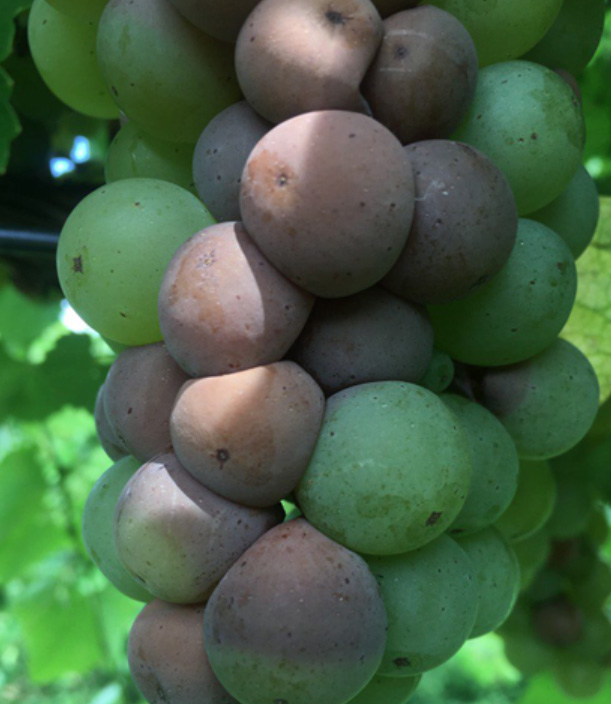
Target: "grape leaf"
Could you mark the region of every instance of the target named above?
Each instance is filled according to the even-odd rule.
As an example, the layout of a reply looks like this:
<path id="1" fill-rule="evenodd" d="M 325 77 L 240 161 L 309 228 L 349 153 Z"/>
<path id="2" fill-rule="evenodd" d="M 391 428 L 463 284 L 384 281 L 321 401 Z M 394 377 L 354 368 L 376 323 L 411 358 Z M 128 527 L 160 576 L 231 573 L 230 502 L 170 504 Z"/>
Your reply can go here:
<path id="1" fill-rule="evenodd" d="M 611 396 L 611 278 L 609 274 L 611 270 L 611 197 L 601 197 L 601 214 L 599 224 L 593 241 L 586 251 L 577 262 L 578 278 L 578 286 L 577 299 L 570 317 L 561 335 L 579 348 L 589 358 L 599 378 L 601 403 Z"/>
<path id="2" fill-rule="evenodd" d="M 25 359 L 32 345 L 46 328 L 56 322 L 59 314 L 59 302 L 44 303 L 32 300 L 21 293 L 13 286 L 8 285 L 0 289 L 0 339 L 9 355 L 17 359 Z"/>
<path id="3" fill-rule="evenodd" d="M 69 546 L 70 541 L 62 526 L 55 522 L 45 502 L 47 486 L 34 447 L 25 447 L 7 455 L 0 464 L 0 541 L 0 582 L 19 577 L 29 566 L 49 553 Z"/>
<path id="4" fill-rule="evenodd" d="M 26 646 L 28 659 L 28 668 L 31 679 L 38 683 L 49 683 L 64 675 L 71 673 L 86 673 L 104 660 L 103 646 L 101 641 L 95 606 L 91 596 L 80 593 L 77 582 L 69 588 L 56 589 L 52 583 L 10 605 L 10 610 L 18 619 Z"/>

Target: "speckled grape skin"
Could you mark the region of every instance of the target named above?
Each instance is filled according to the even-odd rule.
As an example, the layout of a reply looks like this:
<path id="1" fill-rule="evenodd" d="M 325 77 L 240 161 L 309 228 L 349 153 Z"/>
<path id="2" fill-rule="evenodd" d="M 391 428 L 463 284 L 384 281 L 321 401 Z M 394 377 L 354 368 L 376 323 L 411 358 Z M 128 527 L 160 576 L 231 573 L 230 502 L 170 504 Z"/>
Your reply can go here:
<path id="1" fill-rule="evenodd" d="M 320 437 L 309 465 L 298 487 L 297 498 L 304 515 L 320 530 L 333 539 L 351 549 L 374 555 L 396 554 L 415 549 L 433 540 L 449 527 L 464 504 L 471 478 L 471 463 L 465 439 L 456 418 L 433 393 L 413 384 L 392 381 L 363 384 L 340 392 L 329 399 Z"/>
<path id="2" fill-rule="evenodd" d="M 242 174 L 246 162 L 250 153 L 257 143 L 273 126 L 257 114 L 246 101 L 240 101 L 222 111 L 205 127 L 197 143 L 193 157 L 193 176 L 198 194 L 218 222 L 241 220 L 239 203 Z"/>
<path id="3" fill-rule="evenodd" d="M 426 546 L 401 555 L 380 557 L 364 557 L 378 582 L 388 615 L 389 625 L 386 649 L 379 673 L 386 676 L 401 677 L 413 676 L 435 668 L 453 656 L 468 638 L 475 622 L 479 601 L 479 591 L 473 568 L 465 553 L 452 538 L 443 534 Z"/>
<path id="4" fill-rule="evenodd" d="M 381 283 L 397 295 L 422 303 L 442 303 L 466 297 L 490 280 L 505 265 L 515 243 L 518 226 L 517 211 L 512 191 L 502 172 L 481 152 L 468 145 L 448 140 L 428 140 L 409 145 L 406 150 L 415 173 L 416 203 L 413 222 L 406 245 L 393 268 Z"/>
<path id="5" fill-rule="evenodd" d="M 131 456 L 125 456 L 116 462 L 96 481 L 89 494 L 83 510 L 82 521 L 82 539 L 88 554 L 98 568 L 116 589 L 132 599 L 147 602 L 152 598 L 151 594 L 132 576 L 119 560 L 114 540 L 114 516 L 117 502 L 126 484 L 139 468 L 141 463 Z"/>
<path id="6" fill-rule="evenodd" d="M 269 704 L 273 702 L 289 702 L 295 704 L 344 704 L 360 691 L 376 672 L 384 652 L 387 622 L 385 610 L 376 581 L 362 558 L 325 537 L 301 517 L 271 530 L 253 545 L 229 571 L 215 590 L 206 607 L 204 617 L 204 641 L 212 668 L 225 688 L 243 704 Z"/>
<path id="7" fill-rule="evenodd" d="M 553 342 L 564 326 L 570 314 L 576 296 L 577 278 L 575 263 L 567 244 L 554 232 L 542 224 L 531 220 L 520 219 L 517 239 L 512 253 L 504 267 L 490 282 L 465 299 L 429 308 L 435 334 L 435 344 L 456 360 L 472 365 L 493 366 L 516 363 L 537 354 Z"/>
<path id="8" fill-rule="evenodd" d="M 476 147 L 489 157 L 504 173 L 514 193 L 519 214 L 524 215 L 541 208 L 558 196 L 568 184 L 580 165 L 585 136 L 583 116 L 579 102 L 570 86 L 552 70 L 530 62 L 511 61 L 492 65 L 480 71 L 475 97 L 467 116 L 453 138 Z"/>
<path id="9" fill-rule="evenodd" d="M 309 461 L 317 439 L 324 411 L 324 394 L 312 377 L 292 361 L 284 361 L 231 374 L 195 380 L 187 383 L 179 393 L 170 419 L 174 451 L 187 470 L 212 491 L 228 499 L 247 506 L 271 506 L 290 494 L 296 486 Z"/>
<path id="10" fill-rule="evenodd" d="M 521 460 L 517 491 L 511 504 L 495 523 L 495 528 L 500 531 L 511 544 L 527 539 L 543 527 L 551 516 L 556 500 L 556 483 L 552 472 L 549 463 L 544 461 L 540 462 Z"/>
<path id="11" fill-rule="evenodd" d="M 469 637 L 474 638 L 485 634 L 499 627 L 509 615 L 516 601 L 520 585 L 520 571 L 517 559 L 510 545 L 495 528 L 489 527 L 472 535 L 458 538 L 457 542 L 466 553 L 472 563 L 476 582 L 479 588 L 480 599 L 474 626 Z"/>
<path id="12" fill-rule="evenodd" d="M 195 235 L 176 252 L 165 273 L 159 295 L 159 320 L 166 345 L 172 356 L 190 375 L 198 377 L 224 374 L 278 361 L 283 357 L 303 329 L 314 302 L 314 297 L 293 284 L 272 266 L 252 240 L 241 223 L 219 223 Z"/>
<path id="13" fill-rule="evenodd" d="M 143 465 L 129 481 L 120 496 L 115 513 L 115 541 L 119 558 L 131 574 L 156 597 L 174 603 L 199 603 L 208 598 L 218 581 L 247 548 L 268 530 L 282 520 L 283 512 L 279 506 L 266 509 L 254 509 L 240 506 L 214 494 L 193 478 L 180 464 L 174 454 L 164 454 Z"/>
<path id="14" fill-rule="evenodd" d="M 297 115 L 318 110 L 341 110 L 369 112 L 358 89 L 382 39 L 383 23 L 374 5 L 368 0 L 262 0 L 248 17 L 238 36 L 235 53 L 235 63 L 239 83 L 245 97 L 253 108 L 266 119 L 274 123 L 279 123 Z"/>
<path id="15" fill-rule="evenodd" d="M 484 66 L 518 57 L 533 46 L 541 39 L 552 24 L 562 6 L 563 0 L 493 0 L 427 0 L 428 4 L 436 5 L 455 15 L 465 26 L 473 38 L 477 48 L 480 65 Z"/>
<path id="16" fill-rule="evenodd" d="M 584 437 L 592 425 L 598 410 L 599 396 L 599 385 L 594 369 L 583 353 L 567 341 L 559 339 L 538 355 L 521 363 L 497 368 L 472 370 L 477 375 L 478 399 L 499 418 L 514 440 L 520 457 L 525 459 L 542 460 L 560 455 L 568 451 Z"/>
<path id="17" fill-rule="evenodd" d="M 395 14 L 384 21 L 384 37 L 380 48 L 363 81 L 363 93 L 371 108 L 373 116 L 392 131 L 404 145 L 420 140 L 448 137 L 457 128 L 468 109 L 475 91 L 478 73 L 477 56 L 474 44 L 465 27 L 450 14 L 435 7 L 423 6 Z"/>
<path id="18" fill-rule="evenodd" d="M 216 0 L 170 0 L 173 5 L 193 24 L 209 35 L 227 42 L 235 42 L 241 27 L 249 14 L 257 4 L 258 0 L 225 0 L 221 3 Z"/>
<path id="19" fill-rule="evenodd" d="M 157 308 L 157 299 L 164 271 L 177 248 L 196 232 L 214 222 L 204 205 L 193 195 L 176 185 L 154 179 L 126 179 L 101 187 L 82 200 L 71 213 L 64 226 L 59 241 L 57 253 L 58 276 L 65 296 L 80 316 L 102 335 L 116 342 L 129 345 L 143 345 L 161 340 Z"/>
<path id="20" fill-rule="evenodd" d="M 321 299 L 317 301 L 302 333 L 288 354 L 316 379 L 328 396 L 352 385 L 375 381 L 389 380 L 415 382 L 421 379 L 431 359 L 433 347 L 433 332 L 426 310 L 422 307 L 399 298 L 378 287 L 373 287 L 355 295 L 339 299 Z"/>
<path id="21" fill-rule="evenodd" d="M 170 427 L 170 414 L 179 391 L 189 377 L 172 358 L 162 342 L 150 345 L 129 348 L 121 352 L 110 368 L 104 386 L 104 407 L 108 421 L 114 432 L 132 455 L 144 462 L 156 455 L 170 449 L 171 444 Z"/>
<path id="22" fill-rule="evenodd" d="M 239 704 L 223 687 L 211 669 L 205 650 L 202 635 L 204 605 L 176 605 L 156 599 L 143 608 L 130 630 L 128 646 L 128 659 L 131 675 L 140 692 L 152 704 Z"/>
<path id="23" fill-rule="evenodd" d="M 195 143 L 207 123 L 222 110 L 241 98 L 233 63 L 233 52 L 231 46 L 206 35 L 185 20 L 168 0 L 110 0 L 100 22 L 97 39 L 98 61 L 107 86 L 117 105 L 129 118 L 153 136 L 171 141 Z"/>
<path id="24" fill-rule="evenodd" d="M 575 175 L 566 188 L 556 199 L 540 210 L 531 213 L 529 217 L 545 225 L 556 232 L 568 245 L 574 258 L 577 259 L 585 250 L 594 236 L 599 217 L 600 205 L 596 183 L 584 166 L 580 166 Z"/>
<path id="25" fill-rule="evenodd" d="M 331 298 L 351 295 L 374 285 L 390 270 L 407 240 L 414 209 L 414 179 L 411 164 L 400 143 L 384 126 L 367 116 L 338 110 L 325 110 L 301 115 L 278 125 L 261 139 L 249 156 L 242 179 L 240 206 L 244 225 L 265 256 L 288 278 L 315 295 Z"/>
<path id="26" fill-rule="evenodd" d="M 348 704 L 382 704 L 406 704 L 411 698 L 415 692 L 421 680 L 421 676 L 407 677 L 388 677 L 376 674 L 359 694 L 348 702 Z"/>
<path id="27" fill-rule="evenodd" d="M 474 532 L 494 523 L 509 506 L 516 492 L 518 479 L 519 461 L 515 445 L 511 437 L 500 421 L 489 411 L 479 404 L 454 394 L 445 394 L 440 397 L 461 424 L 471 452 L 473 471 L 472 479 L 465 504 L 449 530 L 451 535 L 460 535 Z"/>

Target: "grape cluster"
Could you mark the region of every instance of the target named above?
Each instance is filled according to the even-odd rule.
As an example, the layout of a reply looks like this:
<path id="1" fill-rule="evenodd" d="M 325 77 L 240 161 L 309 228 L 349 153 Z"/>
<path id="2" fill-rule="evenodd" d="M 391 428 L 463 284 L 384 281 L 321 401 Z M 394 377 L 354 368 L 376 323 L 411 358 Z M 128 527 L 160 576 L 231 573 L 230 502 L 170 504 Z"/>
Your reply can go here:
<path id="1" fill-rule="evenodd" d="M 93 487 L 83 518 L 83 535 L 90 557 L 121 592 L 147 603 L 132 628 L 128 656 L 133 678 L 147 701 L 180 704 L 404 704 L 424 674 L 450 659 L 466 641 L 502 627 L 510 659 L 525 671 L 549 663 L 568 692 L 590 693 L 591 673 L 609 667 L 611 627 L 602 605 L 611 588 L 610 569 L 596 553 L 603 524 L 581 525 L 581 504 L 594 505 L 576 473 L 549 467 L 585 437 L 598 414 L 599 388 L 592 366 L 578 348 L 558 338 L 576 298 L 576 259 L 594 235 L 598 214 L 597 188 L 581 164 L 585 122 L 575 81 L 596 48 L 603 27 L 604 0 L 465 1 L 349 0 L 34 0 L 28 28 L 33 55 L 49 87 L 76 111 L 123 120 L 107 158 L 107 183 L 82 201 L 65 223 L 58 249 L 58 272 L 67 300 L 118 354 L 99 393 L 95 413 L 100 442 L 115 463 Z"/>

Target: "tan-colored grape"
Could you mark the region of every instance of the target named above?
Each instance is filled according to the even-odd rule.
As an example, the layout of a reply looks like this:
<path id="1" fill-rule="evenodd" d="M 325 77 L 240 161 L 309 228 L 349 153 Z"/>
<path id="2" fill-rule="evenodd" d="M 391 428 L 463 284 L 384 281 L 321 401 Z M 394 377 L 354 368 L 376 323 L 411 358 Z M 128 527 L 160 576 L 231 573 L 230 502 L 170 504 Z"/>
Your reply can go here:
<path id="1" fill-rule="evenodd" d="M 229 42 L 235 42 L 242 25 L 259 0 L 224 0 L 220 2 L 216 0 L 169 0 L 183 16 L 196 26 L 211 36 Z"/>

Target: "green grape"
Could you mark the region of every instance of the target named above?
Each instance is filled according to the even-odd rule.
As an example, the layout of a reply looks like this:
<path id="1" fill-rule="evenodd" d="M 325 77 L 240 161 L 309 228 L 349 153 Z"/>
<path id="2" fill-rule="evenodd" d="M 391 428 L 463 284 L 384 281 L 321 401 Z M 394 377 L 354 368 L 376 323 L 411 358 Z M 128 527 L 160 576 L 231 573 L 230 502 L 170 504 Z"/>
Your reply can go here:
<path id="1" fill-rule="evenodd" d="M 600 604 L 597 608 L 591 609 L 589 604 L 586 600 L 584 609 L 585 613 L 583 635 L 579 642 L 572 645 L 568 651 L 575 659 L 581 659 L 594 662 L 603 663 L 611 653 L 611 623 L 606 612 L 601 609 Z"/>
<path id="2" fill-rule="evenodd" d="M 542 209 L 530 214 L 530 218 L 542 223 L 556 232 L 568 245 L 575 260 L 582 254 L 593 238 L 599 218 L 600 205 L 596 183 L 584 167 L 580 166 L 564 191 L 554 200 Z"/>
<path id="3" fill-rule="evenodd" d="M 421 680 L 421 676 L 407 677 L 387 677 L 376 674 L 369 682 L 362 691 L 347 703 L 350 704 L 405 704 L 409 701 L 416 690 Z"/>
<path id="4" fill-rule="evenodd" d="M 417 383 L 435 393 L 439 394 L 446 390 L 452 382 L 454 375 L 454 363 L 449 355 L 435 348 L 433 351 L 433 356 L 428 368 L 421 380 Z"/>
<path id="5" fill-rule="evenodd" d="M 592 58 L 598 46 L 603 32 L 605 16 L 605 0 L 564 0 L 559 14 L 547 33 L 523 58 L 545 65 L 553 69 L 563 68 L 575 75 L 580 74 Z"/>
<path id="6" fill-rule="evenodd" d="M 76 111 L 92 117 L 103 118 L 118 118 L 118 111 L 104 83 L 96 58 L 96 21 L 86 21 L 70 17 L 61 13 L 43 0 L 34 0 L 28 20 L 28 39 L 33 59 L 41 76 L 51 91 L 63 102 Z"/>
<path id="7" fill-rule="evenodd" d="M 579 473 L 572 474 L 556 473 L 557 496 L 554 509 L 546 525 L 547 532 L 552 538 L 563 539 L 577 536 L 584 531 L 591 517 L 594 506 L 589 487 Z"/>
<path id="8" fill-rule="evenodd" d="M 479 607 L 475 623 L 469 637 L 475 638 L 498 628 L 509 615 L 516 601 L 520 585 L 520 573 L 518 561 L 512 548 L 496 529 L 489 527 L 473 535 L 457 538 L 457 542 L 465 551 L 472 562 L 480 592 Z"/>
<path id="9" fill-rule="evenodd" d="M 577 698 L 587 698 L 595 696 L 603 686 L 607 673 L 607 668 L 602 665 L 586 661 L 572 659 L 570 655 L 560 655 L 557 659 L 553 672 L 558 686 L 569 696 Z"/>
<path id="10" fill-rule="evenodd" d="M 195 143 L 208 122 L 217 114 L 241 98 L 233 65 L 233 50 L 231 45 L 209 37 L 185 20 L 167 0 L 115 0 L 106 8 L 99 26 L 97 47 L 100 66 L 107 84 L 117 104 L 127 117 L 153 136 L 171 141 Z"/>
<path id="11" fill-rule="evenodd" d="M 484 152 L 502 171 L 512 187 L 520 216 L 542 208 L 562 193 L 579 167 L 584 143 L 584 121 L 580 105 L 571 87 L 552 70 L 534 63 L 522 61 L 511 61 L 492 65 L 480 71 L 475 97 L 467 117 L 453 138 L 472 145 Z"/>
<path id="12" fill-rule="evenodd" d="M 587 537 L 597 546 L 602 546 L 609 539 L 610 529 L 607 519 L 606 512 L 604 505 L 599 505 L 595 507 L 585 531 Z"/>
<path id="13" fill-rule="evenodd" d="M 119 560 L 114 541 L 114 516 L 116 505 L 125 485 L 142 464 L 130 455 L 119 460 L 99 478 L 90 492 L 83 511 L 82 524 L 82 534 L 86 550 L 92 560 L 109 581 L 121 592 L 133 599 L 147 602 L 152 599 L 151 594 L 132 577 Z"/>
<path id="14" fill-rule="evenodd" d="M 524 360 L 543 350 L 557 337 L 568 319 L 576 296 L 577 276 L 574 260 L 566 243 L 552 230 L 533 220 L 520 219 L 516 243 L 508 260 L 498 274 L 489 282 L 467 298 L 440 305 L 429 306 L 437 346 L 455 359 L 472 365 L 491 366 L 510 364 Z"/>
<path id="15" fill-rule="evenodd" d="M 544 527 L 528 538 L 512 545 L 520 568 L 520 591 L 522 592 L 530 587 L 539 570 L 542 568 L 546 561 L 550 550 L 550 539 Z"/>
<path id="16" fill-rule="evenodd" d="M 46 2 L 60 12 L 71 17 L 86 21 L 97 21 L 101 15 L 109 0 L 46 0 Z"/>
<path id="17" fill-rule="evenodd" d="M 161 340 L 157 309 L 157 298 L 164 272 L 176 249 L 192 235 L 214 222 L 205 207 L 196 197 L 176 185 L 153 179 L 128 179 L 99 188 L 80 202 L 66 221 L 60 237 L 57 254 L 58 276 L 66 298 L 82 318 L 101 334 L 120 344 L 143 345 Z"/>
<path id="18" fill-rule="evenodd" d="M 108 183 L 129 178 L 155 178 L 173 183 L 191 191 L 196 195 L 193 179 L 192 166 L 194 149 L 194 145 L 169 142 L 149 135 L 134 124 L 128 121 L 116 135 L 108 150 L 106 164 L 106 179 Z"/>
<path id="19" fill-rule="evenodd" d="M 537 43 L 545 34 L 558 14 L 564 0 L 496 0 L 492 3 L 488 0 L 427 0 L 427 4 L 435 5 L 455 15 L 467 28 L 477 48 L 480 66 L 484 66 L 518 57 Z"/>
<path id="20" fill-rule="evenodd" d="M 586 435 L 594 420 L 598 409 L 599 389 L 596 374 L 586 357 L 575 346 L 560 338 L 538 355 L 518 364 L 477 370 L 478 399 L 501 420 L 514 440 L 520 457 L 524 459 L 542 460 L 560 455 L 573 447 Z"/>
<path id="21" fill-rule="evenodd" d="M 498 419 L 481 405 L 457 395 L 445 394 L 440 398 L 457 418 L 467 439 L 472 461 L 473 471 L 471 483 L 465 504 L 449 530 L 452 535 L 472 533 L 494 523 L 509 506 L 517 489 L 519 462 L 514 442 Z"/>
<path id="22" fill-rule="evenodd" d="M 464 551 L 448 536 L 442 535 L 422 548 L 400 555 L 364 558 L 378 582 L 388 617 L 388 627 L 386 648 L 378 673 L 386 676 L 399 677 L 413 676 L 432 669 L 446 661 L 458 651 L 470 635 L 478 612 L 479 592 L 476 576 L 470 561 Z"/>
<path id="23" fill-rule="evenodd" d="M 556 499 L 556 483 L 548 462 L 539 462 L 523 460 L 520 463 L 517 491 L 512 502 L 508 508 L 496 522 L 495 526 L 505 537 L 511 543 L 525 540 L 541 529 L 550 517 L 552 513 Z"/>
<path id="24" fill-rule="evenodd" d="M 535 577 L 524 595 L 532 602 L 543 602 L 561 597 L 565 593 L 568 586 L 568 580 L 562 575 L 547 569 L 542 569 Z"/>
<path id="25" fill-rule="evenodd" d="M 471 477 L 471 463 L 464 435 L 454 416 L 434 393 L 413 384 L 393 381 L 362 384 L 339 392 L 328 400 L 320 436 L 309 464 L 297 489 L 298 502 L 306 518 L 323 533 L 349 548 L 372 555 L 395 554 L 418 548 L 434 539 L 449 527 L 464 504 Z"/>

